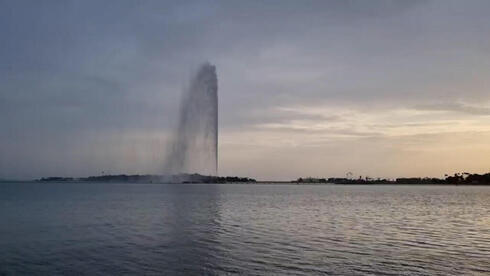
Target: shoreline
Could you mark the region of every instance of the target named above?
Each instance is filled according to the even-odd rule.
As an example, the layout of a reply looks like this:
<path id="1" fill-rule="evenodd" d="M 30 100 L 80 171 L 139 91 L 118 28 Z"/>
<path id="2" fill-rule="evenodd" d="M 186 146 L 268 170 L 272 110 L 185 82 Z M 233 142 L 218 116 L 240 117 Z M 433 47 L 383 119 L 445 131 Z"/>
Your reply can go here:
<path id="1" fill-rule="evenodd" d="M 27 184 L 86 184 L 90 185 L 97 184 L 119 184 L 142 185 L 270 185 L 307 186 L 460 186 L 464 187 L 471 186 L 490 186 L 490 183 L 474 183 L 462 184 L 440 183 L 363 183 L 326 183 L 304 182 L 301 183 L 284 181 L 267 181 L 245 182 L 184 182 L 180 183 L 176 182 L 134 182 L 112 181 L 50 181 L 28 180 L 1 180 L 0 184 L 14 184 L 18 183 Z"/>

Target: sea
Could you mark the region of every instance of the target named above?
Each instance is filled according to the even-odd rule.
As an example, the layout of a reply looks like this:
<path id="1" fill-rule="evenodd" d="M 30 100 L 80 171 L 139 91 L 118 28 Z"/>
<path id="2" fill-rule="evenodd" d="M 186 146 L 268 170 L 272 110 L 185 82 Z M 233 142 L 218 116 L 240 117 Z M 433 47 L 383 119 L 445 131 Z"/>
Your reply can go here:
<path id="1" fill-rule="evenodd" d="M 0 183 L 0 275 L 456 275 L 490 275 L 490 187 L 479 186 L 373 185 L 189 184 L 69 183 L 12 183 Z"/>

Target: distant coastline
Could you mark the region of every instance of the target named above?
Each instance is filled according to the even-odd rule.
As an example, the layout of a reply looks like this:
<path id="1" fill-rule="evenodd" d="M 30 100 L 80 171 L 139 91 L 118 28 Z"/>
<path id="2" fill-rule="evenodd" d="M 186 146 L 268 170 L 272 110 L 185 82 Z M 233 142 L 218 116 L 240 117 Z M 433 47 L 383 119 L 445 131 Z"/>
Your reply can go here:
<path id="1" fill-rule="evenodd" d="M 146 183 L 173 183 L 177 184 L 184 183 L 249 183 L 256 182 L 254 178 L 230 176 L 225 177 L 213 176 L 208 176 L 197 174 L 188 174 L 166 175 L 129 175 L 121 174 L 119 175 L 107 175 L 83 177 L 79 178 L 67 177 L 48 177 L 35 180 L 41 182 L 101 182 Z"/>
<path id="2" fill-rule="evenodd" d="M 490 185 L 490 173 L 482 174 L 472 174 L 464 172 L 465 173 L 456 173 L 452 176 L 446 175 L 445 178 L 413 177 L 408 177 L 391 179 L 379 178 L 360 177 L 356 179 L 354 178 L 313 178 L 309 177 L 305 178 L 298 178 L 294 183 L 321 183 L 344 184 L 373 185 L 371 184 L 391 184 L 414 185 Z"/>
<path id="3" fill-rule="evenodd" d="M 357 178 L 322 178 L 304 177 L 289 181 L 258 181 L 255 179 L 247 177 L 227 176 L 209 176 L 197 174 L 158 175 L 127 175 L 123 174 L 117 175 L 107 175 L 83 177 L 79 178 L 67 177 L 47 177 L 35 180 L 38 182 L 95 182 L 128 183 L 166 183 L 170 184 L 203 183 L 234 183 L 281 184 L 320 184 L 353 185 L 378 185 L 382 184 L 393 185 L 490 185 L 490 173 L 482 174 L 458 173 L 451 176 L 447 175 L 443 178 L 433 178 L 425 177 L 397 178 L 393 179 L 361 177 Z"/>

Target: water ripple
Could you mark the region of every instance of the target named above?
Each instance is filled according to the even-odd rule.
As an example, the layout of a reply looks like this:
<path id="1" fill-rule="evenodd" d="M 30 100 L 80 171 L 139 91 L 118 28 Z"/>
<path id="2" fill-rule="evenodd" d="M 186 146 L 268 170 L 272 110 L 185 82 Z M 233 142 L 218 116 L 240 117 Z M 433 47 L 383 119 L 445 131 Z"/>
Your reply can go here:
<path id="1" fill-rule="evenodd" d="M 51 184 L 0 184 L 0 217 L 4 223 L 0 224 L 0 275 L 64 274 L 113 275 L 130 274 L 168 274 L 325 275 L 489 275 L 490 268 L 490 189 L 486 187 L 408 186 L 318 186 L 276 185 L 191 185 Z"/>

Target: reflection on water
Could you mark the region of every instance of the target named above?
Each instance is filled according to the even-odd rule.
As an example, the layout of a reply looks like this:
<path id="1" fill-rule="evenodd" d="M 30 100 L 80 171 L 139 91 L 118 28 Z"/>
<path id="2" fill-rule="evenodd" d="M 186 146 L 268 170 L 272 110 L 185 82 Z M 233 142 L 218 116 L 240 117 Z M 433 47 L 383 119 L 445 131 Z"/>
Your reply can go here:
<path id="1" fill-rule="evenodd" d="M 223 274 L 232 273 L 255 274 L 335 274 L 362 275 L 369 274 L 446 275 L 489 274 L 490 267 L 490 187 L 418 186 L 308 186 L 286 185 L 165 185 L 97 184 L 16 184 L 0 184 L 0 274 L 122 274 L 126 273 L 167 274 Z"/>

